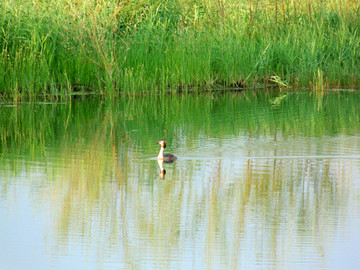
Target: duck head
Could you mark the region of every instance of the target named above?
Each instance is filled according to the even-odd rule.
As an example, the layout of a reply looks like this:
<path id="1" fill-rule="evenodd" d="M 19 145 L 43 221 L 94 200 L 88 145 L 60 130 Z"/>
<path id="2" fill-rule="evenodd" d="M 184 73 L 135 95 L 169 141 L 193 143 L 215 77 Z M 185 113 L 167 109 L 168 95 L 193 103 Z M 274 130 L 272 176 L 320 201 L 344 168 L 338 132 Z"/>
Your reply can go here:
<path id="1" fill-rule="evenodd" d="M 166 144 L 164 139 L 162 141 L 161 139 L 158 143 L 157 141 L 157 144 L 160 144 L 162 148 L 166 148 Z"/>

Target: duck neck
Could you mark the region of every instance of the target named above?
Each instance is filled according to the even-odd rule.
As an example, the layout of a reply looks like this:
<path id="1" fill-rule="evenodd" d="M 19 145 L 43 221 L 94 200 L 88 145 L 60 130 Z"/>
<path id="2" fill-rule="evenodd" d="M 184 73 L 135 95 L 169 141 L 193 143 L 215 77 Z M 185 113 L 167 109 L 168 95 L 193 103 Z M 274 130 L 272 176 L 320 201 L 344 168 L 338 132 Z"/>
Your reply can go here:
<path id="1" fill-rule="evenodd" d="M 163 159 L 158 159 L 158 162 L 160 171 L 163 171 L 164 169 L 163 165 L 164 163 Z"/>
<path id="2" fill-rule="evenodd" d="M 165 148 L 161 147 L 158 157 L 158 159 L 163 159 L 164 155 L 164 149 Z"/>

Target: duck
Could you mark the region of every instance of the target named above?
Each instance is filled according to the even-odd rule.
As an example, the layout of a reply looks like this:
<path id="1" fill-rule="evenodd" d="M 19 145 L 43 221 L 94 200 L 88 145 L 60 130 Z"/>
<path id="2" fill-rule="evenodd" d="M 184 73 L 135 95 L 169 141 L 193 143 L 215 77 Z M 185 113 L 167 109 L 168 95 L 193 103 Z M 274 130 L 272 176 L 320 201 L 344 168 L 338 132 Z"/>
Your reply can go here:
<path id="1" fill-rule="evenodd" d="M 164 154 L 164 150 L 166 147 L 166 143 L 164 139 L 163 139 L 156 143 L 161 145 L 160 151 L 158 156 L 158 160 L 163 160 L 164 163 L 170 163 L 174 162 L 177 158 L 175 155 L 169 154 Z"/>

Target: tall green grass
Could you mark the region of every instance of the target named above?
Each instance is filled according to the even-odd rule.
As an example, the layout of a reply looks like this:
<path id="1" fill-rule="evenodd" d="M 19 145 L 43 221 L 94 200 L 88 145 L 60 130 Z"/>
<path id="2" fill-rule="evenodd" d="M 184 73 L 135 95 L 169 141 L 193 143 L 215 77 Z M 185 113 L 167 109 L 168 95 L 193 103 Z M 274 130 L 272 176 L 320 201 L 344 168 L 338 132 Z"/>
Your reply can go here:
<path id="1" fill-rule="evenodd" d="M 357 0 L 341 0 L 305 1 L 285 0 L 269 1 L 179 0 L 87 1 L 83 0 L 73 1 L 69 0 L 17 1 L 3 0 L 0 4 L 0 91 L 2 98 L 26 98 L 62 96 L 77 92 L 112 96 L 118 94 L 157 93 L 169 90 L 210 90 L 216 88 L 263 85 L 280 82 L 289 86 L 302 86 L 320 89 L 327 87 L 358 87 L 360 79 L 360 37 L 358 31 L 360 27 L 360 8 Z"/>

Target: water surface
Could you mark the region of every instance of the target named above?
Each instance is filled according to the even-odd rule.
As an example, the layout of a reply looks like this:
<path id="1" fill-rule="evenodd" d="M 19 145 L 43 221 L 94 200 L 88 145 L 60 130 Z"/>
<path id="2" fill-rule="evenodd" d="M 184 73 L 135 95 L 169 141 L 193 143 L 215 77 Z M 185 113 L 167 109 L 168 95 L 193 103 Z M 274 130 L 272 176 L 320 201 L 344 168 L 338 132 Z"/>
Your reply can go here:
<path id="1" fill-rule="evenodd" d="M 360 94 L 334 92 L 320 96 L 309 93 L 268 93 L 246 92 L 240 94 L 184 95 L 153 98 L 120 98 L 116 100 L 84 99 L 62 104 L 26 103 L 0 105 L 0 269 L 358 269 L 360 261 L 357 251 L 360 247 Z M 154 143 L 163 138 L 168 141 L 166 151 L 178 155 L 176 163 L 162 165 L 166 171 L 165 177 L 160 176 L 160 168 L 156 158 L 160 147 Z"/>

